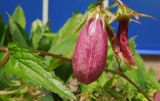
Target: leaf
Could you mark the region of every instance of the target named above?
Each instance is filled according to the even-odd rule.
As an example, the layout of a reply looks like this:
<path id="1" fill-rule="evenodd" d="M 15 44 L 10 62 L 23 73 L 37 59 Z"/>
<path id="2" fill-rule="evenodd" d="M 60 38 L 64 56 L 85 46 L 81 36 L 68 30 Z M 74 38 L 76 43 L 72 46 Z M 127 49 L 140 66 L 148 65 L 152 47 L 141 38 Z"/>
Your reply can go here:
<path id="1" fill-rule="evenodd" d="M 34 49 L 38 49 L 48 51 L 51 45 L 52 40 L 53 40 L 58 36 L 54 33 L 50 32 L 50 27 L 48 23 L 45 25 L 44 25 L 42 21 L 37 19 L 38 20 L 35 20 L 32 24 L 30 38 L 31 43 Z"/>
<path id="2" fill-rule="evenodd" d="M 51 23 L 52 22 L 48 21 L 45 26 L 45 32 L 51 32 L 52 28 L 51 30 Z"/>
<path id="3" fill-rule="evenodd" d="M 136 71 L 137 71 L 137 73 L 138 83 L 143 90 L 147 89 L 146 88 L 146 84 L 145 73 L 146 69 L 145 71 L 145 66 L 143 61 L 139 55 L 137 54 L 135 54 L 135 58 L 137 67 L 138 67 Z"/>
<path id="4" fill-rule="evenodd" d="M 136 62 L 138 69 L 137 67 L 136 73 L 132 73 L 137 75 L 136 79 L 137 77 L 137 81 L 139 85 L 140 85 L 142 89 L 147 90 L 147 83 L 151 84 L 151 85 L 157 89 L 159 92 L 160 90 L 160 83 L 159 85 L 157 78 L 156 80 L 156 75 L 151 75 L 153 74 L 153 70 L 151 73 L 151 69 L 149 72 L 146 71 L 144 62 L 141 57 L 136 51 L 135 48 L 136 48 L 135 41 L 136 36 L 132 37 L 129 41 L 130 47 L 132 51 L 132 52 L 134 55 Z"/>
<path id="5" fill-rule="evenodd" d="M 37 49 L 39 45 L 40 44 L 38 44 L 41 39 L 43 34 L 42 34 L 45 30 L 45 26 L 41 20 L 38 19 L 36 20 L 32 23 L 32 25 L 30 33 L 30 40 L 34 49 Z"/>
<path id="6" fill-rule="evenodd" d="M 48 33 L 50 32 L 46 33 L 40 33 L 42 36 L 40 40 L 39 41 L 38 46 L 38 50 L 48 51 L 50 49 L 52 42 L 52 40 L 56 39 L 58 36 L 58 35 L 54 33 Z"/>
<path id="7" fill-rule="evenodd" d="M 24 29 L 25 29 L 26 22 L 24 13 L 21 7 L 19 5 L 15 10 L 12 16 L 9 16 L 8 26 L 6 28 L 6 32 L 7 31 L 9 27 L 9 34 L 7 32 L 5 33 L 5 37 L 9 37 L 6 35 L 10 35 L 11 33 L 11 36 L 12 42 L 21 44 L 23 46 L 28 47 L 27 40 L 27 34 Z"/>
<path id="8" fill-rule="evenodd" d="M 137 66 L 137 69 L 136 70 L 128 71 L 126 73 L 129 77 L 130 78 L 135 82 L 139 84 L 140 87 L 144 90 L 150 89 L 151 87 L 151 86 L 155 88 L 159 91 L 160 91 L 160 85 L 157 80 L 155 75 L 151 75 L 151 73 L 146 71 L 144 63 L 141 57 L 136 52 L 135 54 L 135 58 Z M 147 87 L 148 83 L 150 85 L 151 85 L 148 89 Z"/>
<path id="9" fill-rule="evenodd" d="M 83 92 L 88 93 L 93 93 L 94 91 L 97 87 L 97 83 L 95 82 L 92 83 L 87 85 L 84 84 L 80 84 L 80 87 L 81 93 L 85 93 Z"/>
<path id="10" fill-rule="evenodd" d="M 28 41 L 27 32 L 26 33 L 25 29 L 23 29 L 20 25 L 16 23 L 17 26 L 20 32 L 23 36 L 26 41 Z"/>
<path id="11" fill-rule="evenodd" d="M 14 22 L 12 17 L 10 17 L 9 20 L 9 29 L 12 36 L 12 42 L 21 44 L 23 46 L 28 47 L 27 41 L 25 37 L 26 36 L 22 36 L 25 34 L 22 34 L 21 30 L 19 28 L 15 22 Z"/>
<path id="12" fill-rule="evenodd" d="M 9 47 L 8 47 L 11 53 L 10 59 L 4 67 L 9 72 L 16 75 L 17 76 L 23 79 L 24 81 L 33 83 L 40 86 L 48 89 L 58 94 L 62 97 L 71 99 L 71 98 L 75 99 L 75 97 L 63 84 L 60 79 L 57 78 L 54 74 L 47 71 L 45 69 L 49 68 L 48 67 L 44 62 L 44 60 L 39 57 L 36 53 L 33 53 L 27 49 L 16 45 L 9 45 Z"/>
<path id="13" fill-rule="evenodd" d="M 78 36 L 79 36 L 79 33 L 77 32 L 75 32 L 75 28 L 76 30 L 82 18 L 82 15 L 81 14 L 77 14 L 75 15 L 68 20 L 65 24 L 58 32 L 59 37 L 56 43 L 53 43 L 51 48 L 50 51 L 51 52 L 55 53 L 56 54 L 60 54 L 66 57 L 71 57 L 73 54 L 74 47 Z"/>
<path id="14" fill-rule="evenodd" d="M 18 6 L 14 11 L 13 15 L 12 16 L 13 21 L 17 23 L 19 25 L 24 29 L 25 29 L 26 23 L 26 21 L 24 13 L 22 8 L 20 7 L 22 6 Z"/>
<path id="15" fill-rule="evenodd" d="M 97 80 L 97 85 L 101 86 L 99 87 L 104 87 L 107 81 L 109 81 L 109 80 L 106 73 L 104 71 L 99 78 Z"/>
<path id="16" fill-rule="evenodd" d="M 129 46 L 131 50 L 133 55 L 136 53 L 136 47 L 135 40 L 137 37 L 138 36 L 133 36 L 133 37 L 129 39 Z"/>
<path id="17" fill-rule="evenodd" d="M 113 83 L 114 78 L 112 79 L 108 79 L 110 78 L 104 71 L 98 79 L 96 79 L 98 80 L 92 83 L 87 85 L 83 84 L 80 84 L 80 86 L 81 92 L 90 93 L 92 93 L 96 91 L 97 90 L 103 91 L 105 88 L 107 89 L 112 86 L 112 81 Z"/>
<path id="18" fill-rule="evenodd" d="M 129 71 L 126 72 L 126 74 L 130 77 L 128 78 L 132 78 L 133 81 L 139 84 L 139 85 L 144 91 L 146 89 L 146 85 L 145 72 L 146 72 L 144 63 L 140 56 L 139 55 L 136 51 L 135 48 L 136 48 L 135 41 L 136 36 L 132 37 L 129 41 L 129 45 L 135 60 L 137 69 Z"/>
<path id="19" fill-rule="evenodd" d="M 75 44 L 77 39 L 79 35 L 79 32 L 75 31 L 77 30 L 82 19 L 82 14 L 77 14 L 73 16 L 72 16 L 64 25 L 58 32 L 58 36 L 54 41 L 53 39 L 51 47 L 49 51 L 49 52 L 61 55 L 67 57 L 71 58 L 73 54 Z M 61 63 L 64 63 L 60 60 L 52 62 L 51 61 L 52 67 L 53 68 L 55 68 L 54 64 L 56 65 L 58 62 L 58 66 L 57 64 L 58 67 Z M 49 63 L 52 59 L 53 58 L 48 57 L 46 57 Z"/>
<path id="20" fill-rule="evenodd" d="M 11 75 L 13 74 L 8 74 L 8 71 L 6 71 L 2 68 L 0 68 L 0 90 L 3 89 L 4 89 L 11 86 L 19 86 L 20 83 L 13 78 L 11 78 Z M 0 51 L 0 61 L 2 61 L 3 57 L 4 59 L 5 53 L 3 52 L 1 53 Z"/>
<path id="21" fill-rule="evenodd" d="M 156 72 L 154 70 L 150 69 L 147 73 L 146 75 L 147 81 L 148 83 L 154 87 L 154 89 L 157 89 L 155 90 L 160 91 L 160 84 L 157 79 Z"/>

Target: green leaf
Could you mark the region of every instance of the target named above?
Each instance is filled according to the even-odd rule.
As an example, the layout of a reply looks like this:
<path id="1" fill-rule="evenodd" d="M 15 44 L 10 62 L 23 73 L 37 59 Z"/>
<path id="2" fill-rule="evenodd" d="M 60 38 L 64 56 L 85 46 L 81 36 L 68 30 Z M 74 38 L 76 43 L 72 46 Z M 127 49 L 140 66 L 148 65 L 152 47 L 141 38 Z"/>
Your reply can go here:
<path id="1" fill-rule="evenodd" d="M 48 51 L 50 47 L 52 40 L 52 38 L 47 37 L 43 36 L 39 42 L 38 45 L 39 43 L 38 50 Z"/>
<path id="2" fill-rule="evenodd" d="M 99 78 L 97 80 L 97 85 L 101 86 L 99 87 L 104 87 L 106 83 L 108 80 L 108 79 L 107 75 L 104 71 Z"/>
<path id="3" fill-rule="evenodd" d="M 151 86 L 155 88 L 153 89 L 157 89 L 155 90 L 160 91 L 160 83 L 158 82 L 156 72 L 152 69 L 150 69 L 147 73 L 146 75 L 147 81 L 149 85 L 153 85 Z"/>
<path id="4" fill-rule="evenodd" d="M 14 11 L 13 15 L 12 16 L 13 21 L 17 23 L 19 25 L 24 29 L 25 29 L 26 23 L 26 21 L 24 13 L 22 8 L 20 7 L 22 6 L 18 6 Z"/>
<path id="5" fill-rule="evenodd" d="M 18 43 L 23 46 L 28 47 L 27 41 L 24 35 L 24 33 L 23 35 L 21 31 L 15 22 L 14 21 L 12 17 L 10 17 L 9 20 L 9 29 L 12 36 L 12 42 L 17 43 Z"/>
<path id="6" fill-rule="evenodd" d="M 32 25 L 30 33 L 30 40 L 34 49 L 37 49 L 39 45 L 39 41 L 40 41 L 43 35 L 42 32 L 43 34 L 45 30 L 45 26 L 41 20 L 38 19 L 36 20 L 32 23 Z"/>
<path id="7" fill-rule="evenodd" d="M 26 33 L 25 29 L 23 29 L 20 25 L 16 23 L 17 26 L 20 32 L 23 36 L 26 41 L 28 41 L 27 32 Z"/>
<path id="8" fill-rule="evenodd" d="M 51 45 L 52 41 L 53 40 L 57 38 L 57 35 L 54 33 L 50 32 L 50 27 L 48 22 L 45 26 L 41 20 L 38 19 L 36 20 L 32 23 L 30 38 L 31 43 L 33 48 L 36 49 L 47 51 L 48 51 Z"/>
<path id="9" fill-rule="evenodd" d="M 51 23 L 52 22 L 48 21 L 45 26 L 45 32 L 51 32 L 52 28 L 51 30 Z"/>
<path id="10" fill-rule="evenodd" d="M 80 87 L 81 93 L 93 93 L 96 88 L 97 88 L 97 82 L 93 82 L 93 83 L 87 85 L 83 84 L 80 84 Z"/>
<path id="11" fill-rule="evenodd" d="M 138 36 L 134 36 L 130 38 L 129 41 L 129 45 L 133 55 L 136 53 L 136 47 L 135 40 L 137 37 Z"/>
<path id="12" fill-rule="evenodd" d="M 145 90 L 146 89 L 146 85 L 145 72 L 143 71 L 146 71 L 145 68 L 144 62 L 141 57 L 137 54 L 135 54 L 135 57 L 137 68 L 138 66 L 137 71 L 137 76 L 138 80 L 137 78 L 138 81 L 137 81 L 142 89 Z"/>
<path id="13" fill-rule="evenodd" d="M 4 89 L 8 87 L 14 86 L 18 86 L 21 84 L 19 82 L 15 80 L 16 79 L 11 77 L 12 74 L 9 74 L 8 71 L 5 71 L 4 68 L 0 68 L 0 90 Z M 4 52 L 0 52 L 0 61 L 2 61 L 3 57 L 4 59 L 5 53 Z"/>
<path id="14" fill-rule="evenodd" d="M 86 85 L 84 84 L 80 84 L 81 93 L 82 92 L 89 93 L 93 93 L 94 91 L 99 90 L 103 91 L 105 87 L 106 88 L 108 89 L 111 85 L 112 87 L 112 83 L 113 79 L 110 80 L 110 79 L 109 75 L 110 77 L 109 73 L 108 76 L 104 71 L 99 78 L 94 82 L 90 84 Z"/>
<path id="15" fill-rule="evenodd" d="M 64 85 L 61 81 L 61 80 L 57 78 L 54 74 L 47 71 L 45 69 L 49 68 L 48 67 L 44 62 L 44 60 L 39 57 L 36 53 L 33 53 L 27 49 L 16 45 L 9 45 L 9 47 L 8 47 L 11 53 L 10 59 L 4 67 L 9 72 L 16 75 L 17 76 L 23 79 L 24 81 L 33 83 L 40 86 L 48 89 L 58 94 L 62 97 L 71 99 L 71 98 L 75 99 L 75 97 Z"/>
<path id="16" fill-rule="evenodd" d="M 135 82 L 145 91 L 146 91 L 146 90 L 151 88 L 151 86 L 155 88 L 159 91 L 160 91 L 160 84 L 158 82 L 158 80 L 157 80 L 155 75 L 151 75 L 151 73 L 146 71 L 148 70 L 145 69 L 145 67 L 144 62 L 140 56 L 139 54 L 135 53 L 135 57 L 134 55 L 136 61 L 137 69 L 135 70 L 127 71 L 126 73 L 129 77 L 130 78 Z M 150 85 L 151 85 L 148 89 L 147 87 L 148 83 Z"/>
<path id="17" fill-rule="evenodd" d="M 58 35 L 59 35 L 58 39 L 56 43 L 52 43 L 52 48 L 51 46 L 50 52 L 52 52 L 56 54 L 60 54 L 66 57 L 70 57 L 68 58 L 72 57 L 75 44 L 79 35 L 79 32 L 74 31 L 77 29 L 77 28 L 82 18 L 82 15 L 81 14 L 77 14 L 75 15 L 68 20 L 62 28 L 58 31 Z"/>
<path id="18" fill-rule="evenodd" d="M 52 44 L 50 49 L 49 52 L 57 54 L 70 58 L 72 57 L 75 45 L 76 42 L 80 32 L 78 30 L 78 32 L 76 31 L 78 28 L 81 21 L 83 17 L 82 18 L 82 14 L 77 14 L 73 16 L 64 24 L 64 25 L 58 32 L 58 38 L 56 38 L 56 39 L 52 41 Z M 51 63 L 52 65 L 52 68 L 55 68 L 54 63 L 57 67 L 58 66 L 62 63 L 64 63 L 60 60 L 56 61 L 57 62 L 53 61 L 55 62 L 52 61 Z M 50 62 L 52 59 L 53 58 L 47 57 L 48 62 Z M 58 65 L 55 64 L 59 63 L 58 64 Z"/>
<path id="19" fill-rule="evenodd" d="M 24 13 L 21 7 L 19 5 L 15 10 L 12 16 L 9 16 L 8 24 L 5 26 L 5 29 L 0 43 L 3 45 L 6 45 L 10 42 L 20 43 L 22 45 L 26 47 L 28 46 L 26 40 L 27 42 L 27 35 L 24 29 L 26 24 L 25 17 Z"/>

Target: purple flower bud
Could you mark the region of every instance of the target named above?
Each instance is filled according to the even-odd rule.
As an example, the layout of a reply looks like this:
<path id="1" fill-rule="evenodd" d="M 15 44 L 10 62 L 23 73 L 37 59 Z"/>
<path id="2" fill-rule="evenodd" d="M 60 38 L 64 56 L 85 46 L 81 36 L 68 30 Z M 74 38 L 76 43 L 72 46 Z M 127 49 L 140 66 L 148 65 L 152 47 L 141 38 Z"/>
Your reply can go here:
<path id="1" fill-rule="evenodd" d="M 98 78 L 101 74 L 102 73 L 106 63 L 107 53 L 107 41 L 108 41 L 107 37 L 107 33 L 105 29 L 105 19 L 101 17 L 97 13 L 96 17 L 92 18 L 94 17 L 89 18 L 82 30 L 76 44 L 73 59 L 73 69 L 75 77 L 82 83 L 87 84 L 88 84 L 98 79 Z"/>
<path id="2" fill-rule="evenodd" d="M 120 17 L 119 20 L 119 27 L 117 35 L 117 39 L 115 40 L 117 40 L 117 44 L 119 44 L 120 51 L 121 51 L 123 55 L 124 61 L 125 62 L 130 66 L 134 66 L 135 65 L 135 61 L 131 51 L 129 47 L 128 36 L 128 29 L 129 17 L 127 16 L 122 16 L 124 17 Z"/>

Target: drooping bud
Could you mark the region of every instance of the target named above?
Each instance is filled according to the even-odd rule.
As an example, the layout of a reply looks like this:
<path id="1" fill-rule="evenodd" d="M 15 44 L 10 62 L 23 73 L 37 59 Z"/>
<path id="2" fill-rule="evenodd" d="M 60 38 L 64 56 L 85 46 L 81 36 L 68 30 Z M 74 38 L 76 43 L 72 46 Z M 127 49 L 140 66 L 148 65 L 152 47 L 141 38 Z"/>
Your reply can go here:
<path id="1" fill-rule="evenodd" d="M 129 47 L 128 36 L 128 27 L 129 21 L 133 21 L 137 23 L 140 23 L 137 20 L 139 20 L 139 18 L 144 17 L 155 19 L 155 18 L 149 15 L 143 14 L 135 11 L 127 7 L 127 5 L 123 4 L 124 3 L 120 0 L 116 0 L 116 1 L 118 4 L 119 5 L 118 8 L 117 12 L 115 13 L 116 15 L 116 19 L 118 19 L 119 23 L 119 27 L 117 35 L 115 34 L 110 25 L 111 24 L 107 24 L 106 28 L 108 33 L 109 40 L 110 40 L 113 51 L 117 58 L 123 62 L 124 62 L 130 67 L 136 68 L 135 63 L 135 61 L 131 51 Z M 131 18 L 135 18 L 136 20 L 135 20 Z"/>
<path id="2" fill-rule="evenodd" d="M 128 26 L 131 16 L 132 16 L 131 11 L 128 7 L 121 2 L 119 1 L 117 1 L 119 4 L 120 5 L 118 10 L 117 13 L 116 13 L 119 24 L 119 26 L 118 31 L 116 36 L 113 31 L 109 25 L 108 24 L 107 29 L 109 37 L 114 53 L 118 59 L 122 60 L 121 61 L 126 63 L 129 67 L 133 67 L 136 68 L 135 63 L 135 61 L 131 51 L 129 47 L 128 32 Z"/>
<path id="3" fill-rule="evenodd" d="M 119 27 L 116 39 L 116 43 L 118 44 L 120 51 L 121 52 L 123 56 L 124 62 L 130 66 L 134 66 L 135 65 L 135 61 L 131 51 L 129 47 L 128 36 L 128 27 L 129 19 L 131 19 L 127 16 L 121 16 L 123 17 L 119 17 L 118 22 L 119 20 Z"/>
<path id="4" fill-rule="evenodd" d="M 73 59 L 73 69 L 75 77 L 82 83 L 87 84 L 88 84 L 98 79 L 98 78 L 101 74 L 104 68 L 106 63 L 107 53 L 107 33 L 105 29 L 105 18 L 103 15 L 97 14 L 96 13 L 96 17 L 94 16 L 90 17 L 84 26 L 77 41 L 75 48 Z"/>
<path id="5" fill-rule="evenodd" d="M 118 19 L 119 21 L 119 26 L 117 35 L 115 35 L 112 29 L 108 24 L 107 28 L 106 26 L 108 34 L 112 47 L 113 51 L 117 58 L 121 60 L 121 61 L 126 63 L 129 67 L 135 67 L 135 63 L 134 58 L 132 55 L 132 53 L 129 47 L 128 36 L 128 29 L 129 17 L 125 16 L 127 17 L 122 16 L 124 17 Z"/>

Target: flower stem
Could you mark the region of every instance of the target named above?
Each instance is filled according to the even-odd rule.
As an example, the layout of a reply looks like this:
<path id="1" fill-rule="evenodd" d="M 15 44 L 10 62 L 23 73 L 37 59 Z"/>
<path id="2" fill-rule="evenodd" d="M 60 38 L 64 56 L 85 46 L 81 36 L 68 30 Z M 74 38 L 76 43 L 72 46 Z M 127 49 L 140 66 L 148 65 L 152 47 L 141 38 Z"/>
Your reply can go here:
<path id="1" fill-rule="evenodd" d="M 120 65 L 120 63 L 117 57 L 115 55 L 118 66 L 119 72 L 122 72 Z"/>
<path id="2" fill-rule="evenodd" d="M 145 98 L 149 101 L 151 101 L 149 97 L 148 99 L 148 97 L 142 89 L 135 83 L 126 75 L 121 72 L 118 72 L 108 69 L 103 70 L 106 72 L 109 72 L 113 74 L 116 74 L 124 78 L 125 79 L 131 84 L 144 95 Z"/>
<path id="3" fill-rule="evenodd" d="M 64 61 L 71 62 L 73 60 L 69 58 L 68 58 L 55 54 L 43 51 L 37 50 L 32 50 L 32 52 L 39 53 L 40 55 L 49 56 L 60 59 Z"/>
<path id="4" fill-rule="evenodd" d="M 7 47 L 1 46 L 0 47 L 0 51 L 4 51 L 6 53 L 4 57 L 0 63 L 0 67 L 4 65 L 8 60 L 10 55 L 10 53 Z"/>

